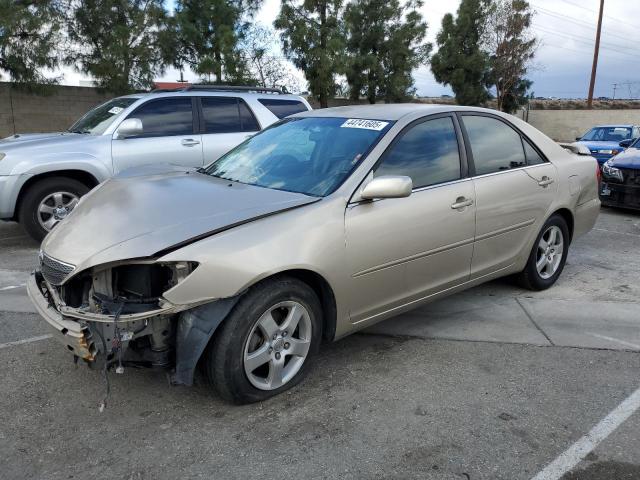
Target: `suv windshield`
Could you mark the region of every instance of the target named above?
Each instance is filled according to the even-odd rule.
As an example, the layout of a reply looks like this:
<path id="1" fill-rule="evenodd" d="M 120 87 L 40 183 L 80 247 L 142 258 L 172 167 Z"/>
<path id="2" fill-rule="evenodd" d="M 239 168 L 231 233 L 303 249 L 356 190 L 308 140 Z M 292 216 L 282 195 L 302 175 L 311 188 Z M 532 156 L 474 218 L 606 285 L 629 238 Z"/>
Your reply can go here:
<path id="1" fill-rule="evenodd" d="M 583 136 L 580 140 L 593 141 L 609 141 L 618 142 L 623 140 L 632 138 L 632 129 L 627 127 L 597 127 L 592 129 Z"/>
<path id="2" fill-rule="evenodd" d="M 211 175 L 233 181 L 276 189 L 302 193 L 315 196 L 325 196 L 333 191 L 341 184 L 388 129 L 392 123 L 387 121 L 335 118 L 307 117 L 289 119 L 275 125 L 254 136 L 205 168 L 204 172 Z"/>
<path id="3" fill-rule="evenodd" d="M 125 109 L 139 99 L 128 97 L 126 98 L 117 98 L 109 101 L 91 110 L 82 117 L 68 129 L 69 132 L 96 135 L 101 135 L 118 116 Z"/>

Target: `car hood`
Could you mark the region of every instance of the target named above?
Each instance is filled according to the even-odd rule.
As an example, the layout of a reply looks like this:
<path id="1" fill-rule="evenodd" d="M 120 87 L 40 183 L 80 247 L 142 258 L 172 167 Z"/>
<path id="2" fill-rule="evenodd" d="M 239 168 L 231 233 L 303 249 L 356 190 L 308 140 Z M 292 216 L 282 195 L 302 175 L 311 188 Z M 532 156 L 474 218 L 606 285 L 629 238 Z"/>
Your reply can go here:
<path id="1" fill-rule="evenodd" d="M 640 169 L 640 149 L 634 148 L 629 148 L 609 160 L 609 164 L 614 167 L 621 168 Z"/>
<path id="2" fill-rule="evenodd" d="M 184 168 L 165 166 L 163 173 L 158 165 L 145 169 L 131 170 L 102 184 L 84 197 L 69 217 L 60 223 L 42 242 L 42 251 L 49 256 L 75 266 L 77 272 L 92 266 L 114 261 L 153 256 L 159 252 L 174 248 L 252 220 L 315 202 L 318 198 L 305 195 L 231 182 Z"/>
<path id="3" fill-rule="evenodd" d="M 577 142 L 587 146 L 591 150 L 600 150 L 613 149 L 622 150 L 618 142 L 608 141 L 581 141 Z"/>

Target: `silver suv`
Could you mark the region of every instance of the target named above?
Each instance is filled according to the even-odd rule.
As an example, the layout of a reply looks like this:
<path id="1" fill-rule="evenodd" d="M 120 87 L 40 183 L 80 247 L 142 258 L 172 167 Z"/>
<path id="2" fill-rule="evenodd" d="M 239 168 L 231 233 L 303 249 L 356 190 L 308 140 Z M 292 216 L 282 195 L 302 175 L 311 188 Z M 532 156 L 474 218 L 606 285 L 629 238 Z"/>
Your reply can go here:
<path id="1" fill-rule="evenodd" d="M 42 134 L 19 134 L 0 140 L 0 219 L 19 221 L 34 239 L 40 240 L 75 207 L 80 197 L 101 182 L 128 168 L 157 163 L 199 167 L 210 163 L 260 130 L 289 115 L 312 109 L 303 98 L 271 89 L 194 85 L 178 91 L 158 91 L 115 98 L 91 110 L 65 132 Z"/>

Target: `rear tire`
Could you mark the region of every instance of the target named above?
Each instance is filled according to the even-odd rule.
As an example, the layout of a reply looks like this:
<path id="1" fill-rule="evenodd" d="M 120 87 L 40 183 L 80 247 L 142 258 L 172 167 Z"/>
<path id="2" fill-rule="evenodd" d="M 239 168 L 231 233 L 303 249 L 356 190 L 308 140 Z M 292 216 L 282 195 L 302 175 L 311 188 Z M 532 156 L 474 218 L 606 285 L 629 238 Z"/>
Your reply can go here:
<path id="1" fill-rule="evenodd" d="M 567 257 L 570 241 L 569 230 L 566 222 L 562 216 L 554 214 L 544 224 L 536 239 L 525 268 L 517 277 L 518 283 L 524 288 L 535 291 L 545 290 L 555 283 L 563 270 Z"/>
<path id="2" fill-rule="evenodd" d="M 58 221 L 58 217 L 54 217 L 54 213 L 44 213 L 40 211 L 42 206 L 53 208 L 62 207 L 61 212 L 65 209 L 71 211 L 75 206 L 73 200 L 74 196 L 76 201 L 90 190 L 86 185 L 74 179 L 66 177 L 51 177 L 40 180 L 29 186 L 21 201 L 18 216 L 19 221 L 28 234 L 39 243 L 51 229 L 44 228 L 50 218 L 55 220 L 50 222 L 53 229 Z M 60 205 L 55 205 L 53 197 L 60 194 Z"/>
<path id="3" fill-rule="evenodd" d="M 205 368 L 210 383 L 222 398 L 230 402 L 241 404 L 263 401 L 292 387 L 301 381 L 307 373 L 312 358 L 318 351 L 322 335 L 322 311 L 320 301 L 312 289 L 303 282 L 295 278 L 283 276 L 260 283 L 254 286 L 241 298 L 210 343 L 205 356 Z M 292 330 L 287 325 L 294 325 Z"/>

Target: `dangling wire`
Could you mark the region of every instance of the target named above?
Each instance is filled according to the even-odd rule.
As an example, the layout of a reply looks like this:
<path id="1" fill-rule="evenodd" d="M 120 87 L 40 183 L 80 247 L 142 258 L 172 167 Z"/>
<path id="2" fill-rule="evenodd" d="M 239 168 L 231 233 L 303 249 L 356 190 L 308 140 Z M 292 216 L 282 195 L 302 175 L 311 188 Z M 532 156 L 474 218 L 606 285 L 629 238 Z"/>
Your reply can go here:
<path id="1" fill-rule="evenodd" d="M 100 338 L 103 348 L 104 361 L 102 370 L 102 374 L 105 382 L 105 393 L 103 398 L 98 407 L 99 412 L 102 413 L 106 407 L 108 398 L 110 394 L 110 384 L 108 376 L 108 368 L 109 364 L 108 359 L 107 345 L 103 335 L 99 328 L 95 328 Z M 120 303 L 114 315 L 114 340 L 117 339 L 118 343 L 118 351 L 119 349 L 118 358 L 119 364 L 118 368 L 122 368 L 121 357 L 121 341 L 119 335 L 119 330 L 117 325 L 124 303 Z M 112 345 L 111 352 L 113 352 L 113 343 Z"/>

